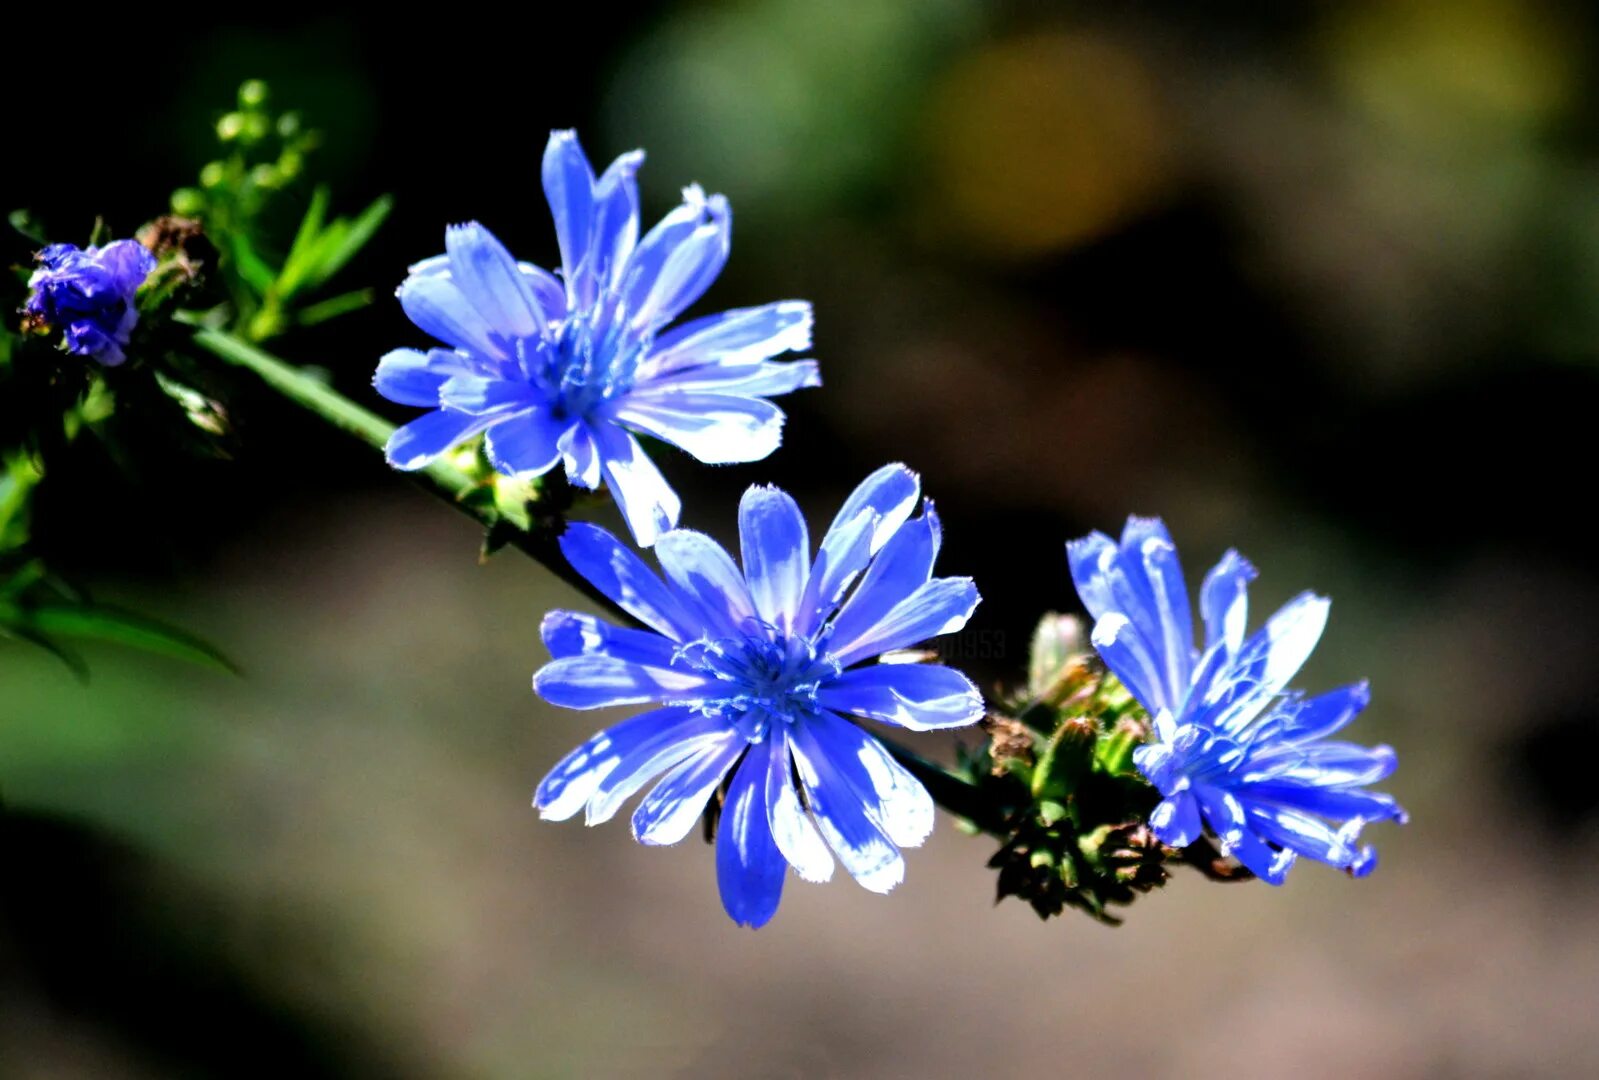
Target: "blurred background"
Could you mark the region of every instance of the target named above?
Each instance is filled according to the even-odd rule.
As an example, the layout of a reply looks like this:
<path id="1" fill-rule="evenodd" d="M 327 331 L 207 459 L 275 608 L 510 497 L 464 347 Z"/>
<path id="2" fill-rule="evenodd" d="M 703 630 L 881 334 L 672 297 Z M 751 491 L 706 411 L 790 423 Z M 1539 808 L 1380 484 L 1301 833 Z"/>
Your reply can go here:
<path id="1" fill-rule="evenodd" d="M 1261 567 L 1256 618 L 1305 587 L 1337 601 L 1306 688 L 1371 677 L 1376 699 L 1350 735 L 1396 746 L 1410 826 L 1374 828 L 1384 865 L 1362 883 L 1307 864 L 1280 890 L 1178 877 L 1111 930 L 1074 915 L 1043 925 L 1023 903 L 993 904 L 992 843 L 960 835 L 947 818 L 890 897 L 791 880 L 779 917 L 759 934 L 735 928 L 719 910 L 709 847 L 640 850 L 626 828 L 541 823 L 527 804 L 535 782 L 562 753 L 608 719 L 542 708 L 529 691 L 541 614 L 575 597 L 513 551 L 479 566 L 475 526 L 240 378 L 234 461 L 117 461 L 86 439 L 43 490 L 34 533 L 59 570 L 212 639 L 245 668 L 237 679 L 104 648 L 85 686 L 39 650 L 0 647 L 0 1076 L 254 1075 L 439 1077 L 1084 1075 L 1373 1077 L 1590 1076 L 1599 1072 L 1599 785 L 1599 587 L 1585 517 L 1599 379 L 1599 49 L 1587 6 L 1490 0 L 1268 5 L 1045 5 L 954 0 L 756 0 L 568 6 L 500 25 L 483 12 L 369 20 L 337 12 L 224 19 L 122 12 L 52 35 L 52 58 L 20 73 L 1 206 L 31 206 L 56 239 L 84 240 L 97 214 L 128 235 L 214 154 L 214 128 L 242 78 L 257 77 L 328 136 L 311 165 L 345 213 L 392 191 L 395 214 L 342 280 L 379 288 L 374 307 L 276 343 L 362 402 L 403 418 L 367 388 L 378 355 L 423 340 L 388 296 L 409 263 L 441 250 L 443 224 L 476 217 L 526 259 L 557 261 L 536 169 L 548 129 L 575 125 L 596 162 L 642 145 L 647 222 L 691 180 L 728 195 L 737 213 L 733 259 L 700 311 L 797 296 L 814 300 L 824 388 L 790 396 L 787 444 L 768 462 L 710 471 L 668 450 L 656 458 L 685 497 L 687 524 L 727 536 L 742 487 L 775 480 L 821 517 L 870 469 L 896 458 L 919 468 L 947 523 L 943 572 L 976 575 L 986 601 L 952 655 L 987 686 L 1020 680 L 1031 623 L 1046 609 L 1075 610 L 1061 543 L 1133 512 L 1165 516 L 1196 579 L 1230 545 Z"/>

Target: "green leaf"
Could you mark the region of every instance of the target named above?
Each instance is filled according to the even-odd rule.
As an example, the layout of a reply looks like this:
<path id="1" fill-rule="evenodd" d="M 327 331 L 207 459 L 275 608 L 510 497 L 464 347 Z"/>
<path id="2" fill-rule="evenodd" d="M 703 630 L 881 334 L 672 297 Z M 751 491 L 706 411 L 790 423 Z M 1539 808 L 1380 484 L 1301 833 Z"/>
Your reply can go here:
<path id="1" fill-rule="evenodd" d="M 11 626 L 0 624 L 0 635 L 38 646 L 64 663 L 78 680 L 86 683 L 89 679 L 89 670 L 87 664 L 80 655 L 45 636 L 27 627 Z"/>
<path id="2" fill-rule="evenodd" d="M 370 304 L 373 298 L 372 289 L 361 289 L 338 295 L 305 308 L 297 316 L 297 323 L 303 327 L 312 326 L 360 309 Z"/>
<path id="3" fill-rule="evenodd" d="M 8 632 L 39 644 L 55 635 L 104 641 L 236 674 L 238 668 L 218 650 L 195 636 L 142 615 L 102 605 L 46 603 L 0 610 L 0 623 Z"/>
<path id="4" fill-rule="evenodd" d="M 234 267 L 240 278 L 259 296 L 265 296 L 272 287 L 277 275 L 268 263 L 257 254 L 247 237 L 242 232 L 234 232 L 228 235 Z"/>
<path id="5" fill-rule="evenodd" d="M 311 275 L 315 268 L 318 247 L 323 233 L 323 226 L 331 194 L 325 185 L 318 185 L 315 189 L 284 263 L 282 271 L 277 277 L 276 288 L 279 295 L 286 298 L 292 296 Z"/>
<path id="6" fill-rule="evenodd" d="M 316 263 L 308 284 L 319 285 L 337 273 L 367 244 L 391 211 L 393 202 L 390 196 L 385 195 L 378 198 L 352 221 L 340 219 L 332 223 L 318 247 Z"/>

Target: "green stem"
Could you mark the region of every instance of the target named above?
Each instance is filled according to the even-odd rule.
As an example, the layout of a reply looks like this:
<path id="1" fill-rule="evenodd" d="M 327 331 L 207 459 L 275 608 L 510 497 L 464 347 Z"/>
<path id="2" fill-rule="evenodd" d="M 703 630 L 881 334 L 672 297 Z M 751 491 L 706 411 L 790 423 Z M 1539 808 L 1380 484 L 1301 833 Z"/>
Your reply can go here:
<path id="1" fill-rule="evenodd" d="M 194 335 L 195 344 L 224 360 L 253 372 L 272 389 L 381 452 L 395 429 L 394 425 L 347 398 L 319 380 L 255 346 L 220 330 L 200 329 Z M 563 524 L 539 524 L 546 519 L 536 518 L 532 530 L 502 530 L 503 520 L 490 501 L 472 499 L 484 486 L 482 481 L 442 458 L 407 476 L 503 537 L 506 543 L 528 554 L 564 582 L 626 620 L 631 618 L 572 568 L 560 554 L 558 540 Z"/>
<path id="2" fill-rule="evenodd" d="M 395 429 L 393 425 L 299 369 L 226 332 L 202 328 L 194 334 L 195 344 L 226 361 L 249 370 L 274 390 L 339 428 L 381 451 Z M 947 769 L 886 738 L 883 742 L 899 762 L 923 783 L 936 802 L 985 831 L 1004 836 L 1006 811 L 993 803 L 985 791 Z M 634 623 L 633 617 L 572 570 L 560 553 L 557 541 L 565 522 L 536 514 L 532 530 L 511 530 L 506 541 L 625 622 Z M 504 521 L 491 505 L 467 499 L 482 486 L 481 481 L 442 459 L 409 475 L 487 527 L 499 530 Z"/>

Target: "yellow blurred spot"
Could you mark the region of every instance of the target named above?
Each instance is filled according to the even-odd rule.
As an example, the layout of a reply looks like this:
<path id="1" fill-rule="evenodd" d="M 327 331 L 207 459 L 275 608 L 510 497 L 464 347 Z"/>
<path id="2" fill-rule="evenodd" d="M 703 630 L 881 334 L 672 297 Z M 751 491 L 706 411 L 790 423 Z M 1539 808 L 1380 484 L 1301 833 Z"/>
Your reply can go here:
<path id="1" fill-rule="evenodd" d="M 1547 119 L 1572 97 L 1576 67 L 1572 53 L 1573 37 L 1544 6 L 1511 0 L 1385 0 L 1381 3 L 1342 8 L 1322 39 L 1335 77 L 1352 98 L 1406 135 L 1425 139 L 1497 132 L 1508 126 L 1523 128 Z"/>
<path id="2" fill-rule="evenodd" d="M 1167 129 L 1153 84 L 1138 57 L 1110 41 L 1082 35 L 1049 34 L 993 43 L 958 63 L 933 91 L 927 117 L 933 225 L 994 254 L 1025 256 L 1068 246 L 1111 230 L 1149 208 L 1167 179 Z"/>

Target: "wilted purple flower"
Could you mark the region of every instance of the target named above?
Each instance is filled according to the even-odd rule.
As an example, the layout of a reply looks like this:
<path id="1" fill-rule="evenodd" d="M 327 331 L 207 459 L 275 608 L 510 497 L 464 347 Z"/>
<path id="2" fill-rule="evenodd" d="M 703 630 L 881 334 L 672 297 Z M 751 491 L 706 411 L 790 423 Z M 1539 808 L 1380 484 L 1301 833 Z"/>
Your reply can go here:
<path id="1" fill-rule="evenodd" d="M 71 244 L 52 244 L 35 256 L 40 265 L 28 281 L 32 293 L 24 307 L 28 316 L 62 330 L 68 351 L 90 357 L 107 366 L 120 365 L 126 358 L 124 351 L 139 317 L 133 300 L 138 289 L 157 265 L 157 259 L 135 240 L 118 240 L 102 247 L 83 249 Z"/>

